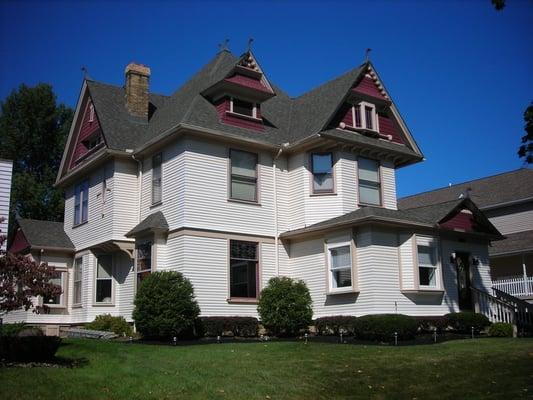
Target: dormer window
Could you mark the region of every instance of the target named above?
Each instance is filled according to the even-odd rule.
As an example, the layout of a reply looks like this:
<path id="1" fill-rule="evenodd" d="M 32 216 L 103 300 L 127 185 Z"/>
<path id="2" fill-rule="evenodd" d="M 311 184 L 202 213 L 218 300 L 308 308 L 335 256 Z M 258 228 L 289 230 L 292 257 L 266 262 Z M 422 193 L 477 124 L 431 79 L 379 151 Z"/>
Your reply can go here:
<path id="1" fill-rule="evenodd" d="M 373 130 L 374 130 L 374 112 L 375 112 L 374 108 L 367 106 L 365 106 L 365 125 L 366 129 Z"/>
<path id="2" fill-rule="evenodd" d="M 90 150 L 98 146 L 102 141 L 102 136 L 99 134 L 92 136 L 89 138 L 83 141 L 83 143 L 87 150 Z"/>
<path id="3" fill-rule="evenodd" d="M 241 115 L 253 118 L 257 118 L 257 104 L 255 103 L 245 101 L 237 99 L 231 98 L 230 103 L 230 112 L 232 113 Z"/>
<path id="4" fill-rule="evenodd" d="M 378 132 L 379 130 L 376 109 L 375 105 L 365 102 L 361 102 L 352 106 L 352 128 L 360 128 L 372 131 Z"/>
<path id="5" fill-rule="evenodd" d="M 361 106 L 359 105 L 354 105 L 352 108 L 353 119 L 354 127 L 360 128 L 361 126 L 362 128 L 361 110 Z"/>

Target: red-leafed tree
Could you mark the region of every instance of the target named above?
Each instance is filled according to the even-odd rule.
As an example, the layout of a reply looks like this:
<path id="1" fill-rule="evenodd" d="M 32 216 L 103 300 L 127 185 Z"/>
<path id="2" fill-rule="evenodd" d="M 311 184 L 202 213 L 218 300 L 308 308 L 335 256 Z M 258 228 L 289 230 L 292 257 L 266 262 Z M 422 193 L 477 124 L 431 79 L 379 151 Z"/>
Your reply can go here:
<path id="1" fill-rule="evenodd" d="M 49 266 L 45 263 L 38 263 L 25 256 L 8 253 L 1 248 L 6 239 L 0 230 L 0 315 L 23 307 L 26 311 L 34 307 L 34 311 L 47 310 L 46 305 L 39 307 L 33 303 L 36 296 L 49 297 L 60 295 L 62 291 L 61 287 L 49 282 L 53 278 L 54 268 Z M 4 218 L 0 218 L 0 223 L 3 219 Z"/>

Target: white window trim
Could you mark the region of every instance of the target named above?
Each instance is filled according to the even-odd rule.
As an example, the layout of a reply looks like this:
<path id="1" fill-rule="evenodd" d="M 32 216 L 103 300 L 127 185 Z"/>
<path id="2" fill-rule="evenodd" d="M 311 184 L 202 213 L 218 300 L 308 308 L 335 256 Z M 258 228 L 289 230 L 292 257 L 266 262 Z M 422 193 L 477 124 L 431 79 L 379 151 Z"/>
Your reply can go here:
<path id="1" fill-rule="evenodd" d="M 89 106 L 89 122 L 93 122 L 94 120 L 95 113 L 94 110 L 94 105 L 91 103 Z"/>
<path id="2" fill-rule="evenodd" d="M 415 253 L 416 277 L 416 281 L 418 284 L 418 289 L 423 290 L 441 290 L 441 264 L 439 246 L 438 240 L 434 238 L 427 237 L 421 236 L 415 236 L 416 240 L 415 245 Z M 423 246 L 430 247 L 434 253 L 435 261 L 436 265 L 420 264 L 418 246 Z M 435 285 L 424 285 L 420 284 L 420 267 L 429 268 L 435 268 Z"/>
<path id="3" fill-rule="evenodd" d="M 93 306 L 114 306 L 115 304 L 115 261 L 113 256 L 108 254 L 100 254 L 99 256 L 108 256 L 111 258 L 111 302 L 96 302 L 97 290 L 97 283 L 98 279 L 97 275 L 98 271 L 98 256 L 96 256 L 95 255 L 94 274 L 93 281 L 94 285 L 93 296 Z M 103 280 L 105 279 L 100 279 Z"/>
<path id="4" fill-rule="evenodd" d="M 152 156 L 151 181 L 151 206 L 154 206 L 162 204 L 163 200 L 163 153 L 161 152 Z M 154 169 L 154 165 L 153 161 L 156 156 L 161 156 L 160 171 L 160 200 L 156 202 L 154 202 Z"/>
<path id="5" fill-rule="evenodd" d="M 66 269 L 62 267 L 56 267 L 52 265 L 48 266 L 54 267 L 55 271 L 53 272 L 60 273 L 61 275 L 61 286 L 62 292 L 60 296 L 60 300 L 59 304 L 46 304 L 47 307 L 52 308 L 66 308 L 67 306 L 66 302 L 67 284 L 68 273 L 67 269 Z M 43 301 L 44 303 L 44 298 Z"/>
<path id="6" fill-rule="evenodd" d="M 375 132 L 379 132 L 379 119 L 377 114 L 376 107 L 374 104 L 362 101 L 352 106 L 352 127 L 358 129 L 363 129 Z M 372 108 L 372 129 L 367 128 L 366 111 L 365 107 Z M 360 127 L 356 126 L 355 109 L 356 106 L 359 106 L 361 125 Z"/>
<path id="7" fill-rule="evenodd" d="M 83 256 L 74 259 L 73 267 L 73 271 L 72 276 L 73 274 L 72 289 L 73 287 L 72 294 L 72 306 L 81 306 L 81 305 L 83 301 Z M 77 260 L 81 260 L 80 275 L 80 280 L 76 281 L 76 262 Z M 81 282 L 80 283 L 80 302 L 76 302 L 75 300 L 76 298 L 75 294 L 76 286 L 76 282 Z"/>
<path id="8" fill-rule="evenodd" d="M 74 186 L 74 191 L 73 224 L 74 227 L 87 223 L 89 219 L 89 195 L 90 187 L 89 180 L 87 179 Z M 77 199 L 78 188 L 80 188 L 79 193 L 80 193 L 79 212 L 79 222 L 76 221 L 76 211 Z M 83 211 L 84 207 L 83 206 L 84 200 L 87 200 L 87 219 L 83 221 Z M 84 192 L 83 187 L 85 186 L 85 182 L 87 187 L 86 196 L 84 196 Z"/>
<path id="9" fill-rule="evenodd" d="M 326 244 L 327 258 L 328 289 L 328 294 L 350 293 L 355 291 L 354 280 L 354 267 L 352 245 L 352 241 L 346 241 L 344 242 L 339 242 L 330 244 Z M 347 286 L 338 288 L 333 287 L 332 267 L 332 261 L 331 250 L 339 247 L 348 247 L 350 256 L 350 266 L 351 286 Z"/>
<path id="10" fill-rule="evenodd" d="M 234 115 L 241 116 L 246 118 L 250 118 L 258 120 L 260 119 L 257 116 L 257 103 L 248 101 L 243 99 L 237 99 L 242 101 L 251 103 L 253 105 L 252 116 L 235 112 L 233 108 L 234 97 L 230 97 L 230 108 L 229 112 Z"/>

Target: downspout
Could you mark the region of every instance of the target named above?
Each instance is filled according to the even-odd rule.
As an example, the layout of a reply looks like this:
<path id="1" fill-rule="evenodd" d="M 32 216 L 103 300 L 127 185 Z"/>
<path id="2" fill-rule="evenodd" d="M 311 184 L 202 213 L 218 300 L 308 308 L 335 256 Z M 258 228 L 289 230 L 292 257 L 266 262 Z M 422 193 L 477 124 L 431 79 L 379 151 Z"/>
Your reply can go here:
<path id="1" fill-rule="evenodd" d="M 278 207 L 277 196 L 278 198 L 277 189 L 277 168 L 276 161 L 281 155 L 284 149 L 286 149 L 289 145 L 289 143 L 283 143 L 279 149 L 276 155 L 273 160 L 273 176 L 274 210 L 274 214 L 275 236 L 274 234 L 275 242 L 275 264 L 276 276 L 279 276 L 279 237 L 278 214 Z"/>
<path id="2" fill-rule="evenodd" d="M 141 221 L 141 209 L 142 189 L 142 161 L 136 158 L 134 154 L 131 155 L 131 156 L 133 160 L 137 162 L 138 166 L 138 223 L 142 222 Z"/>

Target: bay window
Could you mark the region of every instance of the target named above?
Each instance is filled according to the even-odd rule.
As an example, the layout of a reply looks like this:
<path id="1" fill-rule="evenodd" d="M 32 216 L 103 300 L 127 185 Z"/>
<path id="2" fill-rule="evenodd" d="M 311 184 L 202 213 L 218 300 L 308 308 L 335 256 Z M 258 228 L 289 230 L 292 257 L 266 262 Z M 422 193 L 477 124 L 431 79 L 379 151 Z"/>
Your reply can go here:
<path id="1" fill-rule="evenodd" d="M 159 204 L 162 200 L 162 155 L 163 154 L 159 153 L 152 158 L 152 204 Z"/>
<path id="2" fill-rule="evenodd" d="M 48 296 L 43 298 L 43 304 L 49 306 L 54 307 L 61 307 L 65 306 L 65 299 L 64 295 L 66 287 L 66 281 L 67 271 L 57 271 L 57 270 L 52 273 L 51 280 L 50 278 L 49 283 L 62 287 L 61 288 L 62 292 L 60 294 L 53 296 Z"/>
<path id="3" fill-rule="evenodd" d="M 258 244 L 253 242 L 233 241 L 230 241 L 230 298 L 241 298 L 256 299 L 258 292 Z"/>
<path id="4" fill-rule="evenodd" d="M 112 291 L 112 256 L 108 255 L 102 255 L 97 257 L 97 262 L 95 300 L 96 303 L 104 303 L 111 304 L 113 300 Z"/>
<path id="5" fill-rule="evenodd" d="M 313 177 L 313 193 L 317 194 L 322 193 L 334 193 L 333 162 L 333 153 L 313 153 L 311 156 L 312 171 Z"/>
<path id="6" fill-rule="evenodd" d="M 352 279 L 352 270 L 351 247 L 350 242 L 346 242 L 328 246 L 329 288 L 329 292 L 342 291 L 353 288 Z"/>
<path id="7" fill-rule="evenodd" d="M 359 197 L 359 203 L 370 205 L 381 205 L 381 193 L 380 170 L 380 165 L 378 161 L 364 158 L 358 158 L 358 175 Z"/>
<path id="8" fill-rule="evenodd" d="M 83 258 L 76 258 L 74 263 L 73 284 L 73 305 L 77 305 L 81 304 L 82 280 Z"/>
<path id="9" fill-rule="evenodd" d="M 137 245 L 136 250 L 136 274 L 137 290 L 145 278 L 149 276 L 152 271 L 152 242 L 148 242 Z"/>
<path id="10" fill-rule="evenodd" d="M 253 153 L 233 149 L 230 150 L 231 170 L 231 178 L 230 199 L 245 200 L 243 201 L 257 202 L 257 169 L 258 155 Z"/>
<path id="11" fill-rule="evenodd" d="M 83 223 L 87 221 L 88 217 L 88 206 L 89 186 L 89 182 L 90 181 L 86 180 L 75 186 L 75 190 L 74 219 L 74 224 L 75 226 Z"/>
<path id="12" fill-rule="evenodd" d="M 437 248 L 434 243 L 429 243 L 427 244 L 417 244 L 418 269 L 419 279 L 419 285 L 422 287 L 429 287 L 436 288 L 437 286 L 438 263 L 437 262 Z"/>

